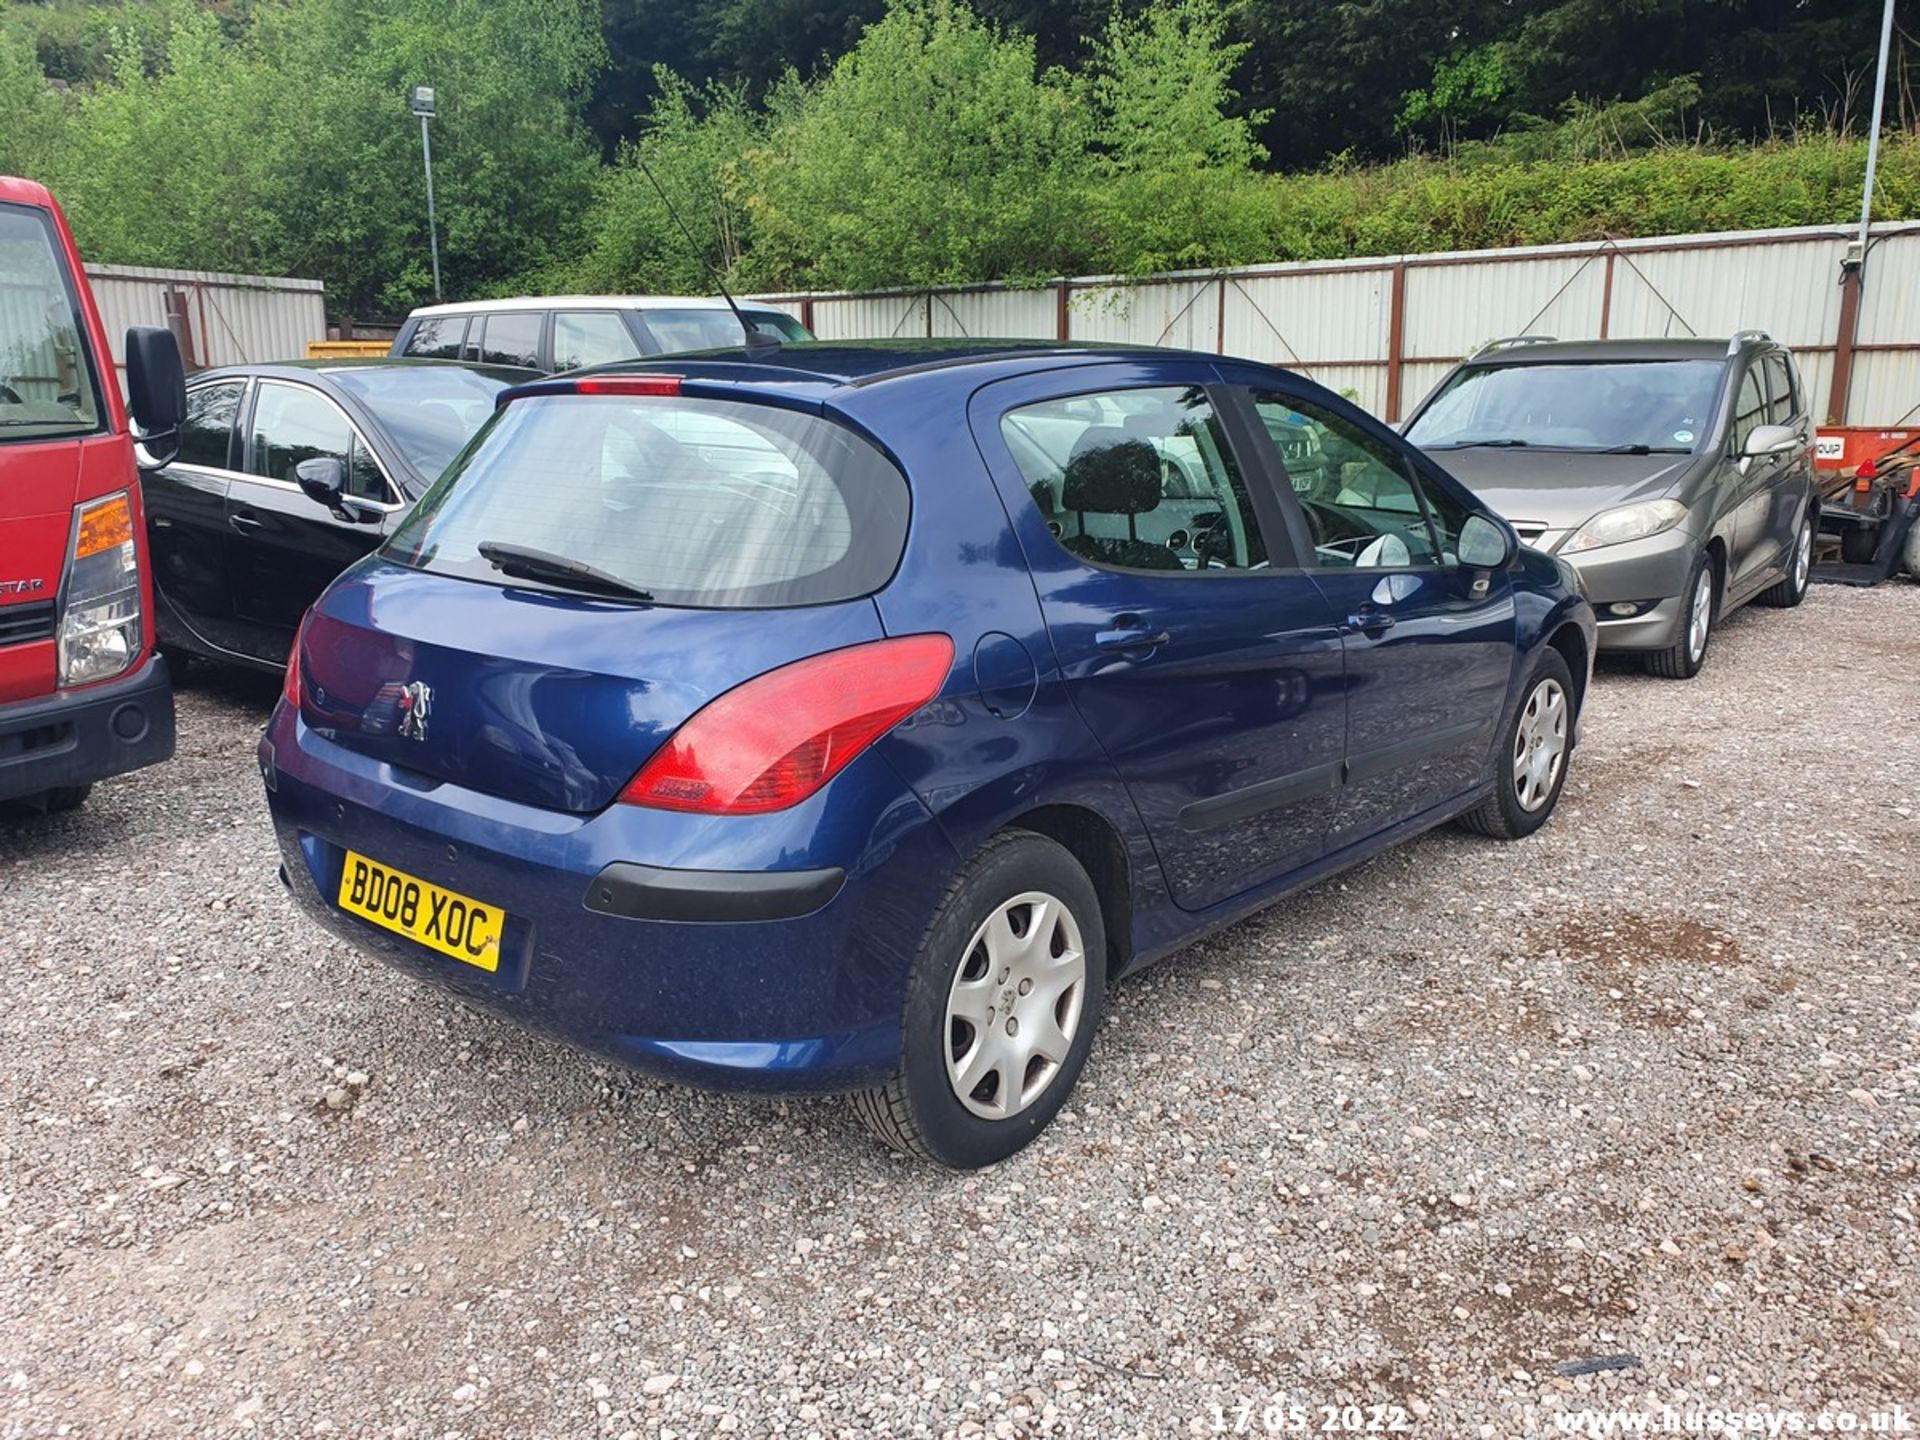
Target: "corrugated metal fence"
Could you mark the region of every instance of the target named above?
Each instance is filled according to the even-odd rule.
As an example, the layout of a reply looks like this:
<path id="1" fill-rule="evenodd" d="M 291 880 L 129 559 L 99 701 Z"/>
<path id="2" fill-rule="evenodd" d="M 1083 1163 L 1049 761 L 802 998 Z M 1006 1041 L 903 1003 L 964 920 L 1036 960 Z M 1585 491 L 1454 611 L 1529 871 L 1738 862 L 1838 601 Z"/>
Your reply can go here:
<path id="1" fill-rule="evenodd" d="M 168 326 L 171 313 L 184 323 L 183 347 L 190 368 L 303 358 L 308 341 L 327 338 L 323 283 L 319 280 L 278 278 L 116 265 L 88 265 L 87 272 L 117 366 L 124 366 L 124 333 L 131 324 Z"/>
<path id="2" fill-rule="evenodd" d="M 1726 336 L 1739 329 L 1762 328 L 1794 349 L 1815 404 L 1835 423 L 1896 424 L 1920 407 L 1920 228 L 1920 223 L 1877 227 L 1851 332 L 1842 305 L 1841 260 L 1854 231 L 1841 226 L 1665 237 L 1500 250 L 1283 264 L 1117 281 L 1111 277 L 1061 279 L 1028 291 L 990 284 L 913 292 L 785 294 L 762 297 L 798 315 L 824 340 L 908 335 L 1103 340 L 1174 346 L 1252 358 L 1300 369 L 1390 421 L 1402 418 L 1457 359 L 1491 338 L 1541 332 L 1569 339 L 1666 335 Z"/>

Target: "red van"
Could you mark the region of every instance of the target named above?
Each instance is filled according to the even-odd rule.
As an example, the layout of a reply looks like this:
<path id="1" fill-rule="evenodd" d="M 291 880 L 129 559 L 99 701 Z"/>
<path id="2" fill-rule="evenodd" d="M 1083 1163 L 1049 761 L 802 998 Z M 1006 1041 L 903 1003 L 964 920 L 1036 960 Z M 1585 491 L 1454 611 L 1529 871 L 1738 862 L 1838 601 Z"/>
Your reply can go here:
<path id="1" fill-rule="evenodd" d="M 154 652 L 151 579 L 131 411 L 148 451 L 173 451 L 185 413 L 184 376 L 178 347 L 169 331 L 144 326 L 129 329 L 126 348 L 128 402 L 124 405 L 104 332 L 67 224 L 46 188 L 0 175 L 0 807 L 68 809 L 82 803 L 94 781 L 167 759 L 174 749 L 173 699 L 165 662 Z"/>

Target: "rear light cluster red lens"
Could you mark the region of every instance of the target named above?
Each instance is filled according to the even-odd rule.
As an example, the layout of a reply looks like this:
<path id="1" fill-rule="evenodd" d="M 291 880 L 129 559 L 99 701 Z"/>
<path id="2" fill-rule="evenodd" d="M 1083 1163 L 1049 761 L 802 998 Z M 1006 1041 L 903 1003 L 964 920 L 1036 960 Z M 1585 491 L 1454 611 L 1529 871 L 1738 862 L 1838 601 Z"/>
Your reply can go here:
<path id="1" fill-rule="evenodd" d="M 302 707 L 303 693 L 301 673 L 301 654 L 303 642 L 313 612 L 310 608 L 304 613 L 298 626 L 288 658 L 283 685 L 283 698 L 289 706 L 297 712 Z"/>
<path id="2" fill-rule="evenodd" d="M 702 814 L 760 814 L 788 808 L 812 796 L 876 740 L 935 696 L 951 671 L 956 650 L 947 635 L 919 635 L 857 645 L 790 664 L 757 677 L 714 699 L 691 717 L 624 788 L 619 799 L 628 804 Z"/>
<path id="3" fill-rule="evenodd" d="M 1874 460 L 1870 459 L 1861 464 L 1856 470 L 1856 478 L 1863 480 L 1871 480 L 1878 477 L 1878 469 Z"/>

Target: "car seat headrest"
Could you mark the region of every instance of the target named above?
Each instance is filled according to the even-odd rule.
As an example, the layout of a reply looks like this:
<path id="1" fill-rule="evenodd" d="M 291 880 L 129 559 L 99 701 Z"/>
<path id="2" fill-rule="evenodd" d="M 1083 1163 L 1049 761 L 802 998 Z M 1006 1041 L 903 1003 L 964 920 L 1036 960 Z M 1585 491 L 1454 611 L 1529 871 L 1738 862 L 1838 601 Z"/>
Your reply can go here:
<path id="1" fill-rule="evenodd" d="M 1155 509 L 1162 499 L 1162 467 L 1158 452 L 1146 441 L 1127 437 L 1119 427 L 1091 427 L 1078 438 L 1064 475 L 1062 505 L 1066 510 L 1118 514 L 1141 514 Z"/>

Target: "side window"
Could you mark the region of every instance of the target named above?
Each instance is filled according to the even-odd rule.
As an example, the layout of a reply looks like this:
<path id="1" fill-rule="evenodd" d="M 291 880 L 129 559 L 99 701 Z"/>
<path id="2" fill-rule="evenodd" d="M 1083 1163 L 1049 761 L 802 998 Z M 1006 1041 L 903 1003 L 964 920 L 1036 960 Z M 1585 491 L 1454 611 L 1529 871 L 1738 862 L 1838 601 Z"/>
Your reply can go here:
<path id="1" fill-rule="evenodd" d="M 186 415 L 181 431 L 177 463 L 219 469 L 229 469 L 231 433 L 245 389 L 245 381 L 233 381 L 201 386 L 189 391 Z"/>
<path id="2" fill-rule="evenodd" d="M 1730 441 L 1733 455 L 1744 454 L 1747 440 L 1753 429 L 1767 422 L 1766 402 L 1760 382 L 1760 369 L 1756 367 L 1747 371 L 1738 390 L 1734 414 L 1730 428 Z"/>
<path id="3" fill-rule="evenodd" d="M 383 504 L 392 503 L 395 497 L 376 458 L 362 440 L 355 434 L 347 469 L 346 494 L 360 499 Z"/>
<path id="4" fill-rule="evenodd" d="M 1001 419 L 1002 434 L 1049 529 L 1067 551 L 1092 564 L 1120 569 L 1174 572 L 1244 570 L 1266 565 L 1268 556 L 1246 486 L 1211 403 L 1199 386 L 1132 389 L 1044 402 L 1011 410 Z"/>
<path id="5" fill-rule="evenodd" d="M 1256 391 L 1253 400 L 1259 419 L 1278 450 L 1313 541 L 1315 564 L 1323 568 L 1427 566 L 1456 563 L 1459 533 L 1470 511 L 1438 486 L 1422 483 L 1410 460 L 1344 418 L 1289 397 Z"/>
<path id="6" fill-rule="evenodd" d="M 420 320 L 406 345 L 405 354 L 411 357 L 453 360 L 460 358 L 468 326 L 468 316 L 437 316 Z"/>
<path id="7" fill-rule="evenodd" d="M 274 480 L 296 484 L 295 467 L 304 460 L 320 457 L 334 457 L 347 466 L 354 436 L 344 414 L 330 401 L 313 390 L 290 385 L 262 383 L 255 405 L 246 463 L 248 473 Z"/>
<path id="8" fill-rule="evenodd" d="M 485 328 L 479 344 L 479 357 L 483 363 L 531 368 L 537 368 L 540 338 L 544 320 L 544 311 L 511 311 L 494 313 L 485 317 Z"/>
<path id="9" fill-rule="evenodd" d="M 607 311 L 584 311 L 580 312 L 556 312 L 554 319 L 553 350 L 553 368 L 558 371 L 634 358 L 640 353 L 621 315 Z"/>
<path id="10" fill-rule="evenodd" d="M 1777 351 L 1768 353 L 1763 360 L 1764 373 L 1767 395 L 1767 423 L 1779 425 L 1791 424 L 1795 409 L 1795 399 L 1785 354 Z"/>

